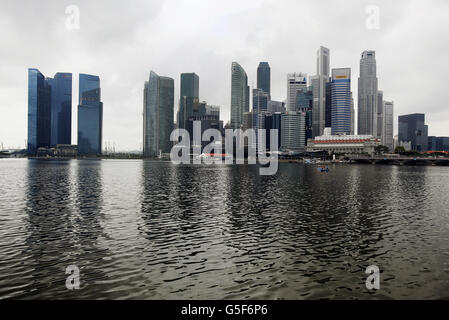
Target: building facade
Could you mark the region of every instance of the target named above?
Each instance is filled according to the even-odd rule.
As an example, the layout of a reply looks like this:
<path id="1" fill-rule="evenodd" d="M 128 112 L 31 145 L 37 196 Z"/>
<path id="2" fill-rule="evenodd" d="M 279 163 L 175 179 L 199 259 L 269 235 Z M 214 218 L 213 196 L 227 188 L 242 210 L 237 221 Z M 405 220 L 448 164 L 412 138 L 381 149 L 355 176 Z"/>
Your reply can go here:
<path id="1" fill-rule="evenodd" d="M 317 136 L 321 135 L 324 131 L 326 123 L 326 88 L 329 81 L 330 63 L 330 49 L 321 46 L 317 53 L 317 75 L 311 77 L 311 82 L 313 89 L 313 98 L 312 127 L 312 135 Z"/>
<path id="2" fill-rule="evenodd" d="M 360 76 L 358 80 L 358 133 L 361 135 L 372 135 L 376 137 L 378 136 L 377 131 L 377 116 L 378 100 L 377 102 L 378 94 L 378 81 L 376 73 L 376 64 L 375 51 L 363 51 L 360 62 Z"/>
<path id="3" fill-rule="evenodd" d="M 351 135 L 351 68 L 339 68 L 337 69 L 332 69 L 332 79 L 331 83 L 332 101 L 331 125 L 332 131 L 332 135 L 343 134 Z"/>
<path id="4" fill-rule="evenodd" d="M 186 125 L 185 122 L 192 113 L 194 108 L 196 107 L 199 102 L 199 76 L 194 73 L 182 73 L 180 81 L 181 84 L 180 89 L 180 96 L 179 107 L 177 115 L 177 122 L 178 128 L 185 128 Z"/>
<path id="5" fill-rule="evenodd" d="M 325 151 L 331 154 L 335 153 L 348 155 L 353 154 L 362 154 L 373 155 L 375 151 L 375 147 L 380 145 L 380 141 L 378 138 L 371 135 L 322 135 L 309 140 L 307 144 L 307 151 L 312 152 Z"/>
<path id="6" fill-rule="evenodd" d="M 257 70 L 257 88 L 263 91 L 267 94 L 268 94 L 268 99 L 270 99 L 271 93 L 271 69 L 268 62 L 260 62 L 258 67 Z"/>
<path id="7" fill-rule="evenodd" d="M 247 75 L 244 69 L 236 62 L 232 62 L 231 71 L 231 129 L 240 129 L 242 125 L 243 121 L 243 115 L 245 112 L 249 112 L 249 91 L 248 80 Z"/>
<path id="8" fill-rule="evenodd" d="M 269 94 L 262 90 L 257 88 L 258 89 L 253 89 L 253 107 L 252 111 L 257 113 L 266 112 L 267 112 L 268 108 Z"/>
<path id="9" fill-rule="evenodd" d="M 383 124 L 382 128 L 383 130 L 381 143 L 388 148 L 390 152 L 394 152 L 394 143 L 393 139 L 394 131 L 394 102 L 392 101 L 384 101 L 383 104 Z"/>
<path id="10" fill-rule="evenodd" d="M 307 88 L 307 75 L 302 73 L 289 73 L 287 76 L 287 112 L 296 112 L 296 100 L 297 92 L 305 88 Z"/>
<path id="11" fill-rule="evenodd" d="M 398 131 L 398 141 L 399 145 L 403 145 L 410 142 L 410 149 L 414 151 L 422 152 L 427 150 L 428 144 L 428 128 L 425 124 L 425 114 L 414 113 L 416 114 L 412 114 L 399 116 Z"/>
<path id="12" fill-rule="evenodd" d="M 281 114 L 281 150 L 286 151 L 304 151 L 305 147 L 305 120 L 306 116 L 304 112 L 289 112 L 286 114 Z"/>
<path id="13" fill-rule="evenodd" d="M 172 145 L 170 138 L 171 133 L 173 130 L 174 104 L 174 79 L 167 77 L 160 76 L 151 70 L 149 80 L 145 82 L 143 108 L 143 118 L 144 122 L 143 131 L 143 154 L 147 157 L 155 157 L 163 154 L 170 153 Z"/>
<path id="14" fill-rule="evenodd" d="M 101 97 L 100 80 L 98 76 L 85 74 L 79 74 L 79 94 L 78 117 L 78 153 L 81 155 L 101 155 L 102 151 L 103 104 L 101 101 Z"/>

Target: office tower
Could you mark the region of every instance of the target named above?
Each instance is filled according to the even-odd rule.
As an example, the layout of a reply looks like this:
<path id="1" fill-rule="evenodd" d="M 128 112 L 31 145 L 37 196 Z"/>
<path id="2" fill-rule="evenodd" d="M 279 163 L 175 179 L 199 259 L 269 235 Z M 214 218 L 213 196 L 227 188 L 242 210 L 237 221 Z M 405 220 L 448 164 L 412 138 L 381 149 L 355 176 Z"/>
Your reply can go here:
<path id="1" fill-rule="evenodd" d="M 28 71 L 28 130 L 27 151 L 28 155 L 36 155 L 38 147 L 49 147 L 51 140 L 51 87 L 48 81 L 39 70 L 30 68 Z"/>
<path id="2" fill-rule="evenodd" d="M 443 137 L 429 136 L 428 139 L 428 150 L 431 151 L 449 151 L 449 137 Z"/>
<path id="3" fill-rule="evenodd" d="M 202 138 L 203 133 L 208 129 L 215 129 L 220 130 L 222 129 L 222 125 L 220 121 L 220 108 L 216 106 L 211 106 L 204 102 L 200 102 L 190 115 L 186 120 L 186 124 L 185 128 L 189 133 L 191 139 L 192 145 L 198 146 L 200 145 L 203 147 L 210 143 L 209 142 L 199 141 L 194 140 L 195 136 L 193 130 L 194 122 L 198 120 L 201 124 L 201 129 L 200 133 Z"/>
<path id="4" fill-rule="evenodd" d="M 355 114 L 354 101 L 353 96 L 351 91 L 351 135 L 354 135 L 355 133 Z"/>
<path id="5" fill-rule="evenodd" d="M 179 108 L 177 116 L 177 120 L 178 128 L 185 128 L 185 122 L 192 113 L 194 109 L 198 108 L 199 98 L 199 76 L 194 73 L 182 73 L 180 83 L 181 83 L 180 90 L 180 97 Z"/>
<path id="6" fill-rule="evenodd" d="M 383 136 L 384 128 L 383 129 L 384 122 L 384 118 L 383 120 L 384 114 L 384 108 L 383 91 L 379 90 L 378 89 L 377 98 L 377 139 L 378 137 L 382 143 L 383 141 Z"/>
<path id="7" fill-rule="evenodd" d="M 307 87 L 307 75 L 302 73 L 289 73 L 287 76 L 287 112 L 296 112 L 296 100 L 297 92 L 302 89 Z"/>
<path id="8" fill-rule="evenodd" d="M 330 49 L 321 46 L 317 53 L 317 75 L 311 77 L 311 79 L 313 90 L 313 97 L 312 126 L 312 133 L 313 137 L 320 136 L 323 132 L 325 127 L 326 121 L 326 85 L 329 81 Z"/>
<path id="9" fill-rule="evenodd" d="M 358 80 L 358 134 L 363 135 L 372 135 L 376 137 L 378 136 L 377 132 L 378 94 L 378 80 L 376 74 L 376 66 L 375 51 L 363 51 L 360 62 L 360 76 Z"/>
<path id="10" fill-rule="evenodd" d="M 425 115 L 416 113 L 407 115 L 399 116 L 398 135 L 398 141 L 400 145 L 410 143 L 411 150 L 417 151 L 419 152 L 427 150 L 428 142 L 428 127 L 425 123 Z"/>
<path id="11" fill-rule="evenodd" d="M 57 73 L 53 79 L 48 79 L 51 86 L 51 146 L 54 147 L 59 144 L 71 144 L 72 98 L 72 73 Z"/>
<path id="12" fill-rule="evenodd" d="M 312 87 L 307 87 L 309 88 L 304 88 L 298 91 L 297 94 L 296 105 L 296 109 L 300 111 L 305 113 L 306 116 L 305 121 L 306 140 L 312 137 L 312 120 L 313 98 L 313 94 Z"/>
<path id="13" fill-rule="evenodd" d="M 257 113 L 266 112 L 268 108 L 269 94 L 260 89 L 256 88 L 258 89 L 253 89 L 253 107 L 252 111 Z"/>
<path id="14" fill-rule="evenodd" d="M 331 81 L 330 81 L 326 83 L 326 91 L 325 110 L 325 128 L 331 128 L 332 126 L 332 86 Z"/>
<path id="15" fill-rule="evenodd" d="M 394 116 L 393 118 L 394 110 L 394 102 L 392 101 L 384 101 L 383 104 L 383 124 L 382 129 L 383 127 L 382 140 L 382 145 L 388 147 L 390 152 L 394 151 L 393 139 L 394 123 Z"/>
<path id="16" fill-rule="evenodd" d="M 79 94 L 78 117 L 78 153 L 81 155 L 100 155 L 102 152 L 102 135 L 103 113 L 103 104 L 101 101 L 101 97 L 100 80 L 98 76 L 85 74 L 79 74 Z"/>
<path id="17" fill-rule="evenodd" d="M 247 75 L 244 69 L 236 62 L 232 62 L 231 71 L 231 129 L 240 129 L 242 125 L 243 119 L 243 113 L 249 112 L 249 91 L 248 80 Z"/>
<path id="18" fill-rule="evenodd" d="M 300 151 L 305 149 L 305 113 L 301 112 L 290 112 L 286 114 L 282 114 L 281 119 L 281 149 L 287 151 L 287 150 L 294 151 Z"/>
<path id="19" fill-rule="evenodd" d="M 268 99 L 270 99 L 271 93 L 271 78 L 270 80 L 271 74 L 271 70 L 269 65 L 268 62 L 260 62 L 257 71 L 257 88 L 262 90 L 266 93 L 268 94 Z"/>
<path id="20" fill-rule="evenodd" d="M 147 157 L 155 157 L 165 153 L 170 153 L 172 145 L 170 140 L 170 136 L 173 130 L 174 104 L 174 79 L 167 77 L 160 76 L 151 70 L 149 80 L 145 82 L 143 102 L 143 119 L 144 123 L 143 128 L 143 154 Z"/>
<path id="21" fill-rule="evenodd" d="M 277 130 L 278 134 L 278 147 L 277 145 L 278 150 L 280 149 L 281 145 L 281 132 L 282 114 L 281 112 L 277 112 L 275 113 L 266 115 L 264 121 L 264 127 L 266 131 L 266 146 L 267 150 L 271 150 L 271 130 Z"/>
<path id="22" fill-rule="evenodd" d="M 279 112 L 284 113 L 285 111 L 285 103 L 281 101 L 279 101 L 269 100 L 267 104 L 267 112 L 270 113 L 274 113 Z"/>
<path id="23" fill-rule="evenodd" d="M 336 69 L 332 69 L 332 79 L 331 83 L 332 105 L 331 111 L 332 135 L 343 134 L 351 134 L 351 68 L 338 68 Z"/>

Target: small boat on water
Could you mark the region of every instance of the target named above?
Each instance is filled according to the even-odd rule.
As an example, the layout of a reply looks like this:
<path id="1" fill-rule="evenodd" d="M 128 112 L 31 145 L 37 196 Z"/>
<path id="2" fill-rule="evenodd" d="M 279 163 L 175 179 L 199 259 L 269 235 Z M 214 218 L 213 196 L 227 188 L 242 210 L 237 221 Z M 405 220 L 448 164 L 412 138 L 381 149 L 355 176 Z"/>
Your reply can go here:
<path id="1" fill-rule="evenodd" d="M 318 169 L 318 171 L 323 172 L 329 172 L 329 168 L 324 166 L 319 166 Z"/>

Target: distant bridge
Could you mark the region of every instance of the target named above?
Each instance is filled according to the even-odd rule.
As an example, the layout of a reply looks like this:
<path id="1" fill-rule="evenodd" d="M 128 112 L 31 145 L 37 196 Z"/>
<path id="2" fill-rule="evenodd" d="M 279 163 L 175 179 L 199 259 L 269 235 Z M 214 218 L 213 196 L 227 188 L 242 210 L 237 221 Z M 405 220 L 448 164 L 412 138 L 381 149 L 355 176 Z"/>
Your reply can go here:
<path id="1" fill-rule="evenodd" d="M 436 157 L 412 157 L 408 156 L 394 157 L 389 157 L 375 156 L 371 157 L 367 156 L 353 156 L 349 158 L 350 163 L 380 164 L 391 165 L 426 165 L 445 166 L 449 166 L 449 157 L 444 157 L 440 158 Z"/>

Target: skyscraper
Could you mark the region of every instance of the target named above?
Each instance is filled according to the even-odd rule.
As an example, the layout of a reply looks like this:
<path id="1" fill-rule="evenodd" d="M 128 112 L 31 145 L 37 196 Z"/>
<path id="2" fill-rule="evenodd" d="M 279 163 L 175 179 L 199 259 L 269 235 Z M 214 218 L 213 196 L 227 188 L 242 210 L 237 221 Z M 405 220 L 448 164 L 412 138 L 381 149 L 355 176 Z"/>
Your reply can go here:
<path id="1" fill-rule="evenodd" d="M 330 52 L 328 48 L 321 46 L 317 53 L 317 75 L 311 77 L 311 79 L 313 90 L 313 97 L 312 126 L 312 133 L 313 137 L 322 135 L 325 127 L 326 117 L 326 86 L 329 81 Z"/>
<path id="2" fill-rule="evenodd" d="M 160 76 L 151 70 L 149 80 L 145 82 L 143 104 L 143 119 L 144 123 L 143 128 L 143 154 L 147 157 L 155 157 L 162 153 L 170 153 L 172 144 L 170 140 L 170 136 L 173 130 L 174 106 L 174 79 L 167 77 Z"/>
<path id="3" fill-rule="evenodd" d="M 185 128 L 185 122 L 191 114 L 194 109 L 198 107 L 199 99 L 199 76 L 194 73 L 183 73 L 181 75 L 180 100 L 177 120 L 178 128 Z"/>
<path id="4" fill-rule="evenodd" d="M 383 91 L 379 90 L 378 89 L 377 98 L 377 137 L 381 140 L 379 141 L 383 142 L 383 137 L 384 127 L 383 129 L 384 123 L 384 108 Z"/>
<path id="5" fill-rule="evenodd" d="M 302 73 L 289 73 L 287 76 L 287 111 L 290 112 L 296 112 L 296 100 L 298 91 L 303 90 L 301 89 L 307 88 L 307 75 Z"/>
<path id="6" fill-rule="evenodd" d="M 266 112 L 268 108 L 269 94 L 262 90 L 262 89 L 256 88 L 258 89 L 253 89 L 253 107 L 252 111 L 257 113 Z"/>
<path id="7" fill-rule="evenodd" d="M 231 129 L 240 129 L 242 125 L 243 121 L 243 113 L 249 112 L 249 91 L 248 80 L 247 75 L 244 69 L 236 62 L 232 62 L 231 71 Z"/>
<path id="8" fill-rule="evenodd" d="M 100 155 L 102 152 L 102 135 L 103 113 L 103 104 L 101 101 L 101 97 L 100 80 L 98 76 L 85 74 L 79 74 L 79 94 L 78 117 L 78 153 L 81 155 Z"/>
<path id="9" fill-rule="evenodd" d="M 372 135 L 377 137 L 377 112 L 378 104 L 377 100 L 378 92 L 378 80 L 376 74 L 376 66 L 375 51 L 363 51 L 360 62 L 360 76 L 358 80 L 358 134 L 363 135 Z"/>
<path id="10" fill-rule="evenodd" d="M 260 62 L 257 71 L 257 88 L 262 90 L 266 93 L 268 94 L 269 100 L 271 96 L 271 70 L 269 65 L 268 62 Z"/>
<path id="11" fill-rule="evenodd" d="M 425 115 L 416 113 L 407 115 L 399 116 L 398 131 L 398 141 L 400 145 L 406 143 L 411 142 L 411 149 L 419 152 L 427 150 L 428 144 L 428 127 L 425 123 Z"/>
<path id="12" fill-rule="evenodd" d="M 307 87 L 309 88 L 304 88 L 297 92 L 296 108 L 300 111 L 305 113 L 305 120 L 306 140 L 312 137 L 312 118 L 313 98 L 313 94 L 312 87 Z"/>
<path id="13" fill-rule="evenodd" d="M 55 146 L 58 144 L 71 144 L 71 132 L 72 110 L 72 73 L 57 73 L 53 79 L 49 79 L 51 86 L 51 146 Z"/>
<path id="14" fill-rule="evenodd" d="M 51 140 L 51 87 L 48 81 L 39 70 L 30 68 L 28 71 L 28 130 L 27 151 L 29 155 L 34 155 L 37 153 L 37 149 L 41 147 L 49 147 Z"/>
<path id="15" fill-rule="evenodd" d="M 393 141 L 394 121 L 394 102 L 392 101 L 384 101 L 383 104 L 383 124 L 382 145 L 388 147 L 390 152 L 394 151 Z"/>
<path id="16" fill-rule="evenodd" d="M 331 123 L 332 121 L 332 135 L 343 134 L 351 134 L 351 68 L 339 68 L 337 69 L 332 69 L 332 80 L 331 84 L 332 100 Z"/>
<path id="17" fill-rule="evenodd" d="M 290 112 L 286 114 L 282 114 L 281 119 L 281 149 L 287 151 L 287 150 L 296 151 L 300 151 L 305 149 L 305 117 L 306 117 L 304 112 Z"/>

